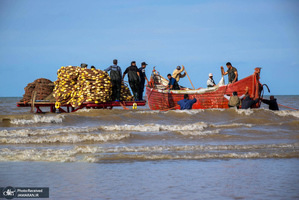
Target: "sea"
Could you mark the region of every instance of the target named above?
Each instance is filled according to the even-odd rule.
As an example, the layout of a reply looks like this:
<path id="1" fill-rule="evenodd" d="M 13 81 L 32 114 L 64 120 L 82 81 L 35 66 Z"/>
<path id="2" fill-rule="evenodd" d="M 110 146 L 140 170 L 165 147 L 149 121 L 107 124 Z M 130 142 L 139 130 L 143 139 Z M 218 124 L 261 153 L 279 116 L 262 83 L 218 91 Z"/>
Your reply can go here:
<path id="1" fill-rule="evenodd" d="M 122 108 L 104 109 L 83 109 L 73 113 L 50 113 L 40 114 L 30 113 L 30 108 L 20 108 L 15 105 L 22 97 L 2 98 L 0 100 L 0 188 L 10 187 L 44 187 L 49 188 L 49 199 L 67 199 L 152 200 L 245 199 L 279 199 L 283 200 L 294 199 L 299 199 L 299 111 L 280 106 L 280 111 L 270 111 L 265 103 L 258 109 L 239 110 L 233 109 L 180 110 L 160 111 L 150 110 L 148 105 L 126 110 Z M 275 96 L 278 103 L 293 108 L 299 109 L 299 96 Z"/>

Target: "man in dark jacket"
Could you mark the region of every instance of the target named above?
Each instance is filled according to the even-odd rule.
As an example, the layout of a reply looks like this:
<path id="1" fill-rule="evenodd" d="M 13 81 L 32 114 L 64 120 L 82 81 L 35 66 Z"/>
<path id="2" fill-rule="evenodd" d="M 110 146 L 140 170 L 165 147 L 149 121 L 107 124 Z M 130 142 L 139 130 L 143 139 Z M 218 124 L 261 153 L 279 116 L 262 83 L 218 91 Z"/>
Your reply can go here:
<path id="1" fill-rule="evenodd" d="M 245 98 L 242 102 L 241 109 L 244 109 L 253 108 L 251 107 L 259 101 L 259 98 L 258 98 L 254 100 L 252 98 L 251 99 L 249 94 L 246 94 Z"/>
<path id="2" fill-rule="evenodd" d="M 148 85 L 148 80 L 146 76 L 145 69 L 147 64 L 144 62 L 142 62 L 141 65 L 140 69 L 139 67 L 140 79 L 140 85 L 139 96 L 139 100 L 143 100 L 143 96 L 144 88 L 145 81 L 146 79 Z"/>
<path id="3" fill-rule="evenodd" d="M 110 75 L 112 86 L 112 96 L 114 99 L 112 100 L 119 101 L 120 99 L 121 86 L 122 78 L 122 73 L 121 69 L 117 64 L 118 62 L 115 58 L 113 61 L 113 65 L 112 65 L 103 71 L 109 72 L 107 71 L 110 71 Z"/>
<path id="4" fill-rule="evenodd" d="M 140 74 L 135 61 L 132 61 L 131 64 L 132 65 L 128 67 L 123 74 L 123 80 L 125 76 L 128 72 L 128 76 L 129 84 L 133 93 L 135 101 L 139 101 L 139 97 L 140 83 Z"/>
<path id="5" fill-rule="evenodd" d="M 269 105 L 269 109 L 272 110 L 279 110 L 279 109 L 276 99 L 275 100 L 274 96 L 270 96 L 270 100 L 262 99 L 262 102 Z"/>
<path id="6" fill-rule="evenodd" d="M 190 101 L 189 96 L 188 94 L 184 94 L 184 99 L 177 102 L 178 105 L 180 105 L 180 110 L 191 109 L 192 109 L 193 104 L 197 101 L 196 98 L 191 99 Z"/>
<path id="7" fill-rule="evenodd" d="M 175 90 L 180 90 L 180 88 L 175 78 L 172 77 L 171 74 L 168 74 L 167 76 L 169 80 L 169 82 L 166 88 L 166 89 Z"/>

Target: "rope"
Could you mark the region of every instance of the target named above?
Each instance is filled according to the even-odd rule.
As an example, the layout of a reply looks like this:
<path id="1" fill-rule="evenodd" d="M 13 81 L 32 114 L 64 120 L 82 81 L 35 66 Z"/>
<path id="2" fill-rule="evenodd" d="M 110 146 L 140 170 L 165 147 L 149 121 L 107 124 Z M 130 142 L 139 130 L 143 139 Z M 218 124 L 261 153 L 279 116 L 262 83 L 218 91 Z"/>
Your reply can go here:
<path id="1" fill-rule="evenodd" d="M 175 109 L 179 107 L 179 105 L 177 105 L 173 107 L 167 109 L 161 110 L 159 111 L 167 111 Z"/>
<path id="2" fill-rule="evenodd" d="M 229 84 L 227 84 L 223 93 L 222 94 L 222 107 L 223 109 L 224 99 L 225 99 L 224 95 L 226 92 L 228 85 Z M 218 104 L 218 99 L 217 102 Z"/>
<path id="3" fill-rule="evenodd" d="M 298 112 L 299 109 L 297 109 L 290 107 L 280 104 L 277 105 L 279 105 L 290 109 L 297 110 Z"/>

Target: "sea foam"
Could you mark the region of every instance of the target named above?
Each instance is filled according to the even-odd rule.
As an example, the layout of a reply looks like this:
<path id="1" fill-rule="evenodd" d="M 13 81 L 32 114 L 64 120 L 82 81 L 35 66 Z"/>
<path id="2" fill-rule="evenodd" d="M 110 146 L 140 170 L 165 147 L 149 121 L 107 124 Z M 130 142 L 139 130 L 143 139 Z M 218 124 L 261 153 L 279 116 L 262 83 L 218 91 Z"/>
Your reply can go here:
<path id="1" fill-rule="evenodd" d="M 60 115 L 46 116 L 34 115 L 33 114 L 32 119 L 13 119 L 9 122 L 12 124 L 21 125 L 29 124 L 46 123 L 62 123 L 64 118 L 64 115 Z"/>

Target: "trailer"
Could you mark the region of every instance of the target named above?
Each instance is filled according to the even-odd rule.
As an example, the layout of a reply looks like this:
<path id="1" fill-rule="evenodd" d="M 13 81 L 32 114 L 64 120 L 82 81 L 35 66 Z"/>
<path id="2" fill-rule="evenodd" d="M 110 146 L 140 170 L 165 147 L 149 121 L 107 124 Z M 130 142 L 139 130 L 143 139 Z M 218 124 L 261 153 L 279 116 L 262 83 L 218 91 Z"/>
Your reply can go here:
<path id="1" fill-rule="evenodd" d="M 119 102 L 115 101 L 98 103 L 92 102 L 84 102 L 78 107 L 72 107 L 71 104 L 64 104 L 57 106 L 58 105 L 54 103 L 56 102 L 51 102 L 43 100 L 36 100 L 38 101 L 22 102 L 17 102 L 17 107 L 29 107 L 31 108 L 31 112 L 40 113 L 44 113 L 41 108 L 49 108 L 51 113 L 55 113 L 57 112 L 62 113 L 66 113 L 75 112 L 79 110 L 84 108 L 89 109 L 111 109 L 114 107 L 120 107 L 120 106 L 127 110 L 129 109 L 125 106 L 133 106 L 133 109 L 135 109 L 139 106 L 144 106 L 146 105 L 146 101 L 123 101 Z"/>

